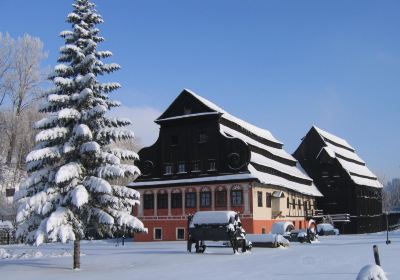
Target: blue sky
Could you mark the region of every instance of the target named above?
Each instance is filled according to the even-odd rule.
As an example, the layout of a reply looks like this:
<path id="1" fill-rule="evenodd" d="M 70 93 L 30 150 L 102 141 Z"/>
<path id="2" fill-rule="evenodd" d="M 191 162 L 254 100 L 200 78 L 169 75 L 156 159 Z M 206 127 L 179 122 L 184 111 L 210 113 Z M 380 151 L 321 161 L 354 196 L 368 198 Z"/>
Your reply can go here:
<path id="1" fill-rule="evenodd" d="M 183 88 L 188 88 L 209 99 L 233 114 L 270 131 L 285 144 L 287 151 L 293 152 L 313 124 L 348 140 L 375 173 L 386 180 L 400 176 L 400 16 L 400 1 L 345 1 L 299 1 L 179 0 L 158 1 L 114 0 L 96 0 L 96 4 L 105 21 L 100 27 L 107 40 L 102 46 L 115 54 L 112 60 L 122 65 L 123 69 L 109 78 L 124 85 L 115 97 L 126 105 L 120 112 L 134 117 L 136 133 L 146 145 L 155 140 L 157 128 L 149 124 L 168 106 Z M 57 35 L 69 27 L 64 21 L 71 8 L 72 0 L 0 0 L 0 32 L 8 32 L 14 37 L 27 33 L 41 38 L 49 55 L 46 65 L 54 67 L 62 41 Z"/>

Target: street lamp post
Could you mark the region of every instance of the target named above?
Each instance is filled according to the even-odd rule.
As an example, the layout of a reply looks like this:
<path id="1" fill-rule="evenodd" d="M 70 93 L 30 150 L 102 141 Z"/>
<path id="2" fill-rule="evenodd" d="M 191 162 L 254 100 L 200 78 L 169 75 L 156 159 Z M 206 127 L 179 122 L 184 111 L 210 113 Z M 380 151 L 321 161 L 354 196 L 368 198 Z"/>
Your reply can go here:
<path id="1" fill-rule="evenodd" d="M 389 233 L 388 218 L 388 211 L 386 211 L 386 221 L 387 237 L 386 243 L 387 245 L 391 244 L 391 241 L 389 239 Z"/>

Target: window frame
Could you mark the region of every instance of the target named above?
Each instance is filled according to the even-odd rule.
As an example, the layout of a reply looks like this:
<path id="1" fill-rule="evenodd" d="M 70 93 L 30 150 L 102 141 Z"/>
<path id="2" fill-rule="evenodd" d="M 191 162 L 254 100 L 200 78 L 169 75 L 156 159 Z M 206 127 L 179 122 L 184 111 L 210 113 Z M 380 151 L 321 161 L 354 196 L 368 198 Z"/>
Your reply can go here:
<path id="1" fill-rule="evenodd" d="M 165 163 L 164 166 L 164 175 L 173 175 L 173 164 L 171 163 Z"/>
<path id="2" fill-rule="evenodd" d="M 154 193 L 150 193 L 152 194 L 144 194 L 143 197 L 143 208 L 146 210 L 153 210 L 154 208 Z M 150 207 L 147 203 L 150 203 L 151 205 Z M 151 199 L 148 198 L 151 197 Z"/>
<path id="3" fill-rule="evenodd" d="M 177 174 L 183 174 L 187 173 L 186 168 L 186 163 L 184 161 L 180 161 L 179 163 L 178 161 L 177 170 Z"/>
<path id="4" fill-rule="evenodd" d="M 216 160 L 214 159 L 209 159 L 208 162 L 208 171 L 213 172 L 217 171 L 217 167 Z"/>
<path id="5" fill-rule="evenodd" d="M 257 203 L 258 207 L 263 207 L 263 192 L 261 191 L 257 191 Z"/>
<path id="6" fill-rule="evenodd" d="M 200 161 L 198 160 L 194 161 L 192 163 L 192 169 L 191 171 L 195 173 L 201 172 L 201 170 Z"/>
<path id="7" fill-rule="evenodd" d="M 215 193 L 215 206 L 218 207 L 226 207 L 227 205 L 227 191 L 225 190 L 216 190 Z M 221 203 L 220 198 L 223 198 L 223 200 Z"/>
<path id="8" fill-rule="evenodd" d="M 186 192 L 185 195 L 185 208 L 190 208 L 188 209 L 196 208 L 197 206 L 197 193 L 195 192 Z M 193 206 L 188 204 L 189 198 L 188 198 L 190 194 L 191 197 L 192 195 L 194 196 L 190 198 L 191 203 L 192 202 L 194 202 Z"/>
<path id="9" fill-rule="evenodd" d="M 272 208 L 272 194 L 268 192 L 266 194 L 266 207 L 268 208 Z"/>
<path id="10" fill-rule="evenodd" d="M 153 228 L 153 240 L 158 241 L 162 241 L 163 239 L 163 228 L 161 227 L 157 227 Z M 156 238 L 156 231 L 159 230 L 160 230 L 160 239 Z"/>
<path id="11" fill-rule="evenodd" d="M 231 190 L 231 205 L 234 206 L 242 206 L 243 204 L 243 190 Z M 237 203 L 237 199 L 240 197 L 240 203 Z M 240 196 L 236 196 L 238 195 L 236 194 L 240 194 Z"/>
<path id="12" fill-rule="evenodd" d="M 157 194 L 157 209 L 168 209 L 168 193 L 164 193 L 162 194 Z"/>
<path id="13" fill-rule="evenodd" d="M 173 193 L 175 192 L 171 193 L 171 209 L 178 209 L 182 208 L 183 203 L 182 198 L 182 193 L 180 192 Z M 177 202 L 177 201 L 179 201 L 178 205 Z M 178 198 L 178 200 L 175 199 Z"/>
<path id="14" fill-rule="evenodd" d="M 185 236 L 186 238 L 186 229 L 182 227 L 178 227 L 177 229 L 176 227 L 176 240 L 178 241 L 182 241 L 186 239 Z M 183 230 L 183 238 L 180 239 L 179 236 L 178 232 L 179 230 Z"/>
<path id="15" fill-rule="evenodd" d="M 200 193 L 200 208 L 210 208 L 212 204 L 212 200 L 211 191 L 203 191 L 201 192 Z M 208 204 L 204 204 L 203 202 L 207 202 L 208 200 Z"/>

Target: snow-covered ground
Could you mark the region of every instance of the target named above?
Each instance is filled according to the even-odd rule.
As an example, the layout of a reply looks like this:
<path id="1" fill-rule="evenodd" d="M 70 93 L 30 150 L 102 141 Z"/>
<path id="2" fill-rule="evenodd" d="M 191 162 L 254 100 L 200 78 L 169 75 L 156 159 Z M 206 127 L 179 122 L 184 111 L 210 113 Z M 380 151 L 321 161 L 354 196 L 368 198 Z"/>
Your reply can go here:
<path id="1" fill-rule="evenodd" d="M 385 233 L 374 234 L 321 237 L 319 243 L 309 244 L 301 244 L 291 243 L 291 247 L 284 249 L 255 248 L 249 253 L 234 255 L 231 249 L 207 248 L 205 254 L 186 253 L 186 242 L 170 242 L 142 243 L 128 242 L 123 246 L 116 246 L 115 241 L 82 241 L 81 252 L 82 269 L 78 271 L 71 270 L 72 264 L 72 244 L 44 244 L 37 248 L 23 245 L 0 246 L 0 271 L 1 279 L 25 280 L 32 279 L 55 279 L 59 280 L 68 279 L 91 279 L 95 280 L 108 279 L 203 279 L 271 279 L 275 280 L 301 279 L 314 280 L 333 279 L 356 279 L 358 273 L 365 265 L 374 264 L 372 246 L 376 243 L 379 247 L 382 266 L 387 275 L 388 279 L 400 279 L 400 231 L 390 233 L 391 245 L 385 245 Z"/>

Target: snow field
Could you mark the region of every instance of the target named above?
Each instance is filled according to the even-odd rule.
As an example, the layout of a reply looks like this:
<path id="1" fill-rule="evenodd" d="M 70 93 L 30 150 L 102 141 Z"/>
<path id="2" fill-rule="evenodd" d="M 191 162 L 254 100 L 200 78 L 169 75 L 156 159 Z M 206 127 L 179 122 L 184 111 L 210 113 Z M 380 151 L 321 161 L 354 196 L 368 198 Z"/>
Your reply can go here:
<path id="1" fill-rule="evenodd" d="M 116 240 L 100 241 L 82 241 L 81 247 L 82 259 L 81 271 L 72 271 L 72 244 L 45 244 L 37 248 L 23 245 L 4 246 L 0 247 L 15 256 L 25 253 L 33 258 L 22 258 L 0 259 L 0 268 L 2 279 L 43 279 L 97 279 L 184 279 L 261 279 L 284 280 L 294 279 L 323 280 L 328 279 L 355 280 L 358 274 L 363 267 L 374 263 L 372 247 L 376 243 L 379 247 L 381 262 L 388 279 L 395 280 L 400 273 L 400 267 L 398 263 L 400 248 L 400 231 L 390 234 L 392 245 L 385 245 L 385 233 L 375 234 L 321 237 L 319 243 L 307 244 L 291 243 L 289 248 L 284 249 L 254 248 L 251 253 L 233 255 L 231 248 L 207 248 L 205 254 L 186 253 L 186 242 L 164 242 L 144 243 L 126 242 L 125 246 L 116 246 Z M 62 256 L 66 251 L 69 255 Z"/>

